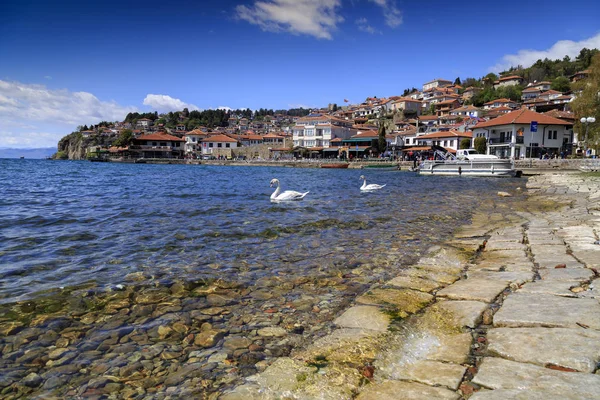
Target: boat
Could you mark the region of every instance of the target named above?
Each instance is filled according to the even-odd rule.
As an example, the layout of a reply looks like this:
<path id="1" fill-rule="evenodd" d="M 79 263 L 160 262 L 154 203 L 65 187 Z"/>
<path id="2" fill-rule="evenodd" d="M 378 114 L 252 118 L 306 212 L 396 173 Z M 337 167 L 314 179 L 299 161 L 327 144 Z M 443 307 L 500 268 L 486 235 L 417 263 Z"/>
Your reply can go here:
<path id="1" fill-rule="evenodd" d="M 327 168 L 344 169 L 349 167 L 349 163 L 323 163 L 319 165 L 321 169 L 322 168 Z"/>
<path id="2" fill-rule="evenodd" d="M 515 171 L 514 161 L 509 159 L 501 159 L 493 155 L 476 154 L 474 149 L 458 150 L 456 157 L 448 152 L 445 153 L 439 150 L 435 151 L 433 160 L 426 160 L 421 163 L 417 170 L 420 175 L 466 176 L 501 177 L 509 177 L 520 176 L 520 171 Z"/>

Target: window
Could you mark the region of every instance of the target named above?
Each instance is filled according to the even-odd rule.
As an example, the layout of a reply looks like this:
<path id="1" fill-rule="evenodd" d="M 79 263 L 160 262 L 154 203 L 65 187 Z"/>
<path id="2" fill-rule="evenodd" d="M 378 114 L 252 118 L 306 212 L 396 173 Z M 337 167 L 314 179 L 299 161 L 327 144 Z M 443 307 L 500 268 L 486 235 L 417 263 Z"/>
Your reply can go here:
<path id="1" fill-rule="evenodd" d="M 223 147 L 222 146 L 222 143 L 218 143 L 217 146 L 219 148 Z"/>
<path id="2" fill-rule="evenodd" d="M 552 131 L 548 131 L 548 139 L 552 139 Z"/>
<path id="3" fill-rule="evenodd" d="M 226 143 L 226 148 L 230 148 L 230 143 Z"/>
<path id="4" fill-rule="evenodd" d="M 553 132 L 553 139 L 555 139 L 556 141 L 557 137 L 558 131 L 556 130 L 554 131 Z"/>
<path id="5" fill-rule="evenodd" d="M 213 143 L 209 143 L 209 147 L 212 148 L 213 147 Z"/>

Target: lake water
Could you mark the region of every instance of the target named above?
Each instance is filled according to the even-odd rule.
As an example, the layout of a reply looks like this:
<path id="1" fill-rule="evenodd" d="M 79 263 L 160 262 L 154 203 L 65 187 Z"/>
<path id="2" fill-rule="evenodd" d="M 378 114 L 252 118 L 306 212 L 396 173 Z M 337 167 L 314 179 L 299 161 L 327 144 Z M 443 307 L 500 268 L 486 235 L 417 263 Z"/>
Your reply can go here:
<path id="1" fill-rule="evenodd" d="M 13 302 L 60 288 L 92 282 L 100 286 L 121 284 L 124 275 L 140 272 L 149 277 L 196 277 L 200 275 L 227 274 L 239 275 L 239 264 L 250 265 L 250 270 L 240 278 L 249 282 L 264 274 L 301 273 L 303 262 L 319 259 L 325 266 L 329 258 L 339 261 L 340 253 L 349 260 L 385 254 L 391 247 L 399 248 L 406 257 L 412 258 L 430 244 L 449 234 L 455 225 L 466 219 L 482 199 L 515 182 L 510 180 L 422 177 L 403 172 L 288 168 L 126 164 L 21 160 L 0 160 L 0 302 Z M 269 181 L 275 177 L 281 181 L 282 188 L 310 192 L 304 201 L 285 204 L 271 204 Z M 388 185 L 384 190 L 374 193 L 359 192 L 361 174 L 365 174 L 368 182 Z"/>
<path id="2" fill-rule="evenodd" d="M 466 224 L 475 209 L 496 199 L 498 191 L 512 191 L 524 181 L 509 179 L 419 176 L 411 172 L 304 168 L 92 163 L 83 161 L 0 160 L 0 376 L 1 395 L 74 397 L 110 393 L 115 398 L 160 394 L 166 390 L 172 395 L 193 398 L 220 391 L 260 369 L 260 364 L 284 355 L 326 333 L 335 317 L 370 286 L 395 276 L 401 268 L 416 261 L 429 247 L 448 238 L 457 226 Z M 270 179 L 278 177 L 284 190 L 311 191 L 302 202 L 271 204 Z M 359 192 L 363 173 L 369 183 L 387 184 L 383 190 L 370 193 Z M 258 330 L 267 327 L 283 328 L 285 338 L 260 335 Z M 19 384 L 27 376 L 27 385 Z"/>

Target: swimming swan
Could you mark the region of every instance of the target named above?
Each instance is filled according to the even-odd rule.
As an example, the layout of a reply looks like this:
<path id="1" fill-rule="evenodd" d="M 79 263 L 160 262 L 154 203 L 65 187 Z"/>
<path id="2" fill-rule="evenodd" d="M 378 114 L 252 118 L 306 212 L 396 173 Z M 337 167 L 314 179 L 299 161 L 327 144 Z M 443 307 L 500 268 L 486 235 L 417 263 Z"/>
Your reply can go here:
<path id="1" fill-rule="evenodd" d="M 361 191 L 371 191 L 381 189 L 387 185 L 369 184 L 367 186 L 366 179 L 362 174 L 359 179 L 363 180 L 363 184 L 360 188 Z"/>
<path id="2" fill-rule="evenodd" d="M 272 202 L 289 201 L 300 200 L 304 198 L 309 192 L 302 193 L 295 191 L 287 190 L 281 193 L 280 183 L 278 179 L 272 179 L 270 182 L 270 187 L 276 186 L 276 190 L 271 194 L 270 198 Z"/>

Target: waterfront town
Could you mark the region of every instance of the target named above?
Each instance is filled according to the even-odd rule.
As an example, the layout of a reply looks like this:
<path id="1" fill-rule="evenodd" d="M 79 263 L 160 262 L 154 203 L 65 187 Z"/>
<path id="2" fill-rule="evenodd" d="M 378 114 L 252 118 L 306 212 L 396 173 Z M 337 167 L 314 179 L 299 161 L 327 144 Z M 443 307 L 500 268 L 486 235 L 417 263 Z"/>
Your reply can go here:
<path id="1" fill-rule="evenodd" d="M 574 127 L 579 120 L 570 107 L 577 95 L 577 91 L 569 89 L 569 84 L 574 85 L 588 77 L 590 70 L 586 69 L 573 74 L 563 91 L 553 90 L 554 83 L 546 80 L 527 82 L 519 75 L 507 74 L 485 84 L 498 93 L 520 93 L 520 99 L 497 98 L 475 107 L 473 100 L 485 88 L 474 86 L 463 87 L 459 82 L 438 78 L 425 82 L 420 89 L 405 90 L 404 94 L 385 98 L 369 97 L 359 104 L 329 104 L 326 108 L 300 110 L 302 115 L 292 115 L 266 110 L 260 113 L 228 111 L 226 126 L 201 126 L 190 124 L 191 118 L 188 110 L 162 115 L 148 113 L 152 118 L 129 118 L 124 121 L 82 127 L 76 134 L 87 144 L 77 154 L 70 150 L 68 141 L 59 143 L 59 158 L 85 158 L 104 161 L 121 161 L 177 159 L 190 161 L 215 159 L 232 160 L 338 159 L 343 160 L 384 158 L 399 161 L 432 156 L 432 146 L 443 147 L 447 152 L 454 153 L 460 148 L 474 148 L 479 137 L 484 144 L 480 151 L 503 158 L 521 159 L 540 158 L 594 157 L 599 149 L 597 141 L 586 140 L 585 133 L 588 124 L 581 125 L 581 132 L 575 132 Z"/>

